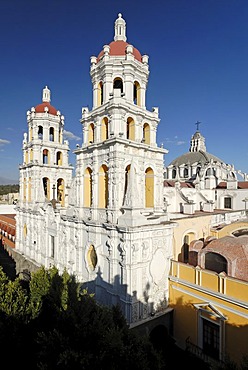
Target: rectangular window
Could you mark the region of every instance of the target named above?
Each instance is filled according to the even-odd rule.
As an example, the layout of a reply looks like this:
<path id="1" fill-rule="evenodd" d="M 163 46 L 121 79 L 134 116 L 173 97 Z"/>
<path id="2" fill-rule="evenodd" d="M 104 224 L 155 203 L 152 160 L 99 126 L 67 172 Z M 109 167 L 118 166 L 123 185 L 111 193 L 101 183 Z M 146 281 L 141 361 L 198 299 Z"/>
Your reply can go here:
<path id="1" fill-rule="evenodd" d="M 202 318 L 203 322 L 203 352 L 207 355 L 213 358 L 218 359 L 219 359 L 220 343 L 220 326 L 208 320 Z"/>
<path id="2" fill-rule="evenodd" d="M 231 209 L 232 208 L 231 205 L 231 198 L 230 197 L 226 197 L 225 199 L 224 197 L 224 208 L 226 208 Z"/>

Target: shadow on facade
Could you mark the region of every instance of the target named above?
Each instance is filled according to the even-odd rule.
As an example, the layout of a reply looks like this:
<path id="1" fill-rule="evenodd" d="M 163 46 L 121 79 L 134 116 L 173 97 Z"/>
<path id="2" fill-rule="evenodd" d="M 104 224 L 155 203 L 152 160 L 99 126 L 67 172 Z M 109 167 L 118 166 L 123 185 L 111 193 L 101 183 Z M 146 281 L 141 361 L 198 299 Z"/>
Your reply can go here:
<path id="1" fill-rule="evenodd" d="M 169 308 L 166 302 L 161 302 L 161 308 L 155 311 L 153 302 L 148 302 L 149 292 L 149 283 L 147 283 L 146 288 L 143 293 L 144 301 L 142 302 L 138 299 L 136 290 L 129 294 L 127 285 L 122 283 L 120 275 L 116 275 L 114 278 L 113 283 L 106 282 L 102 277 L 102 273 L 99 266 L 95 279 L 91 281 L 88 281 L 82 284 L 82 289 L 87 289 L 88 293 L 92 293 L 99 304 L 106 306 L 118 305 L 127 321 L 131 329 L 136 331 L 143 335 L 151 335 L 152 331 L 159 326 L 161 335 L 167 337 L 173 333 L 173 309 Z"/>

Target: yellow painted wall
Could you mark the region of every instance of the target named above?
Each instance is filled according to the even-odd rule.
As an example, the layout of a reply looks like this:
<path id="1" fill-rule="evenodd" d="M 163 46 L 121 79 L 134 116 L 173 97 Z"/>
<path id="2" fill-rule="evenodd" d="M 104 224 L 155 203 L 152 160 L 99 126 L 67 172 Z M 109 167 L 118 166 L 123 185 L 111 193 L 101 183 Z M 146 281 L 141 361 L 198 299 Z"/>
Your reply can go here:
<path id="1" fill-rule="evenodd" d="M 229 224 L 218 230 L 217 230 L 213 228 L 211 231 L 213 236 L 220 238 L 229 235 L 233 235 L 233 232 L 238 230 L 247 229 L 248 229 L 248 222 L 234 222 L 230 224 Z"/>
<path id="2" fill-rule="evenodd" d="M 184 242 L 184 236 L 190 233 L 190 241 L 195 239 L 197 240 L 201 238 L 205 238 L 210 235 L 210 226 L 212 215 L 206 215 L 204 216 L 197 216 L 178 219 L 172 220 L 178 225 L 174 230 L 173 247 L 173 251 L 174 259 L 177 260 L 179 255 L 181 255 L 182 251 L 182 247 Z"/>
<path id="3" fill-rule="evenodd" d="M 175 261 L 171 261 L 171 277 L 169 280 L 169 305 L 174 308 L 174 337 L 177 343 L 180 347 L 185 349 L 187 336 L 189 336 L 192 343 L 199 346 L 198 339 L 198 310 L 194 305 L 209 303 L 224 316 L 226 317 L 223 334 L 224 340 L 223 344 L 224 348 L 224 353 L 237 363 L 241 360 L 243 354 L 248 354 L 247 337 L 248 339 L 248 296 L 247 292 L 248 286 L 248 282 L 242 281 L 237 281 L 233 278 L 225 277 L 226 294 L 219 293 L 218 276 L 215 272 L 200 270 L 201 278 L 198 284 L 192 284 L 191 274 L 189 274 L 188 269 L 196 270 L 195 267 L 187 265 L 187 270 L 185 264 Z"/>

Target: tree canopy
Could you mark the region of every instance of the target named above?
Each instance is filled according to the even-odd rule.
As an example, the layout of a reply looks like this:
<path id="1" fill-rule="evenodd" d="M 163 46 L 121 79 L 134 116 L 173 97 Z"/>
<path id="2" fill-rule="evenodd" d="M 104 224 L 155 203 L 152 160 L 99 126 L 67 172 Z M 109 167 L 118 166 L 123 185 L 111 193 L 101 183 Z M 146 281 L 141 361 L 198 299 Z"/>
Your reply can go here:
<path id="1" fill-rule="evenodd" d="M 55 266 L 48 270 L 42 267 L 36 273 L 32 274 L 30 282 L 24 282 L 18 278 L 14 281 L 10 281 L 0 267 L 0 341 L 2 356 L 10 368 L 16 366 L 28 369 L 108 369 L 112 370 L 119 369 L 160 369 L 162 365 L 160 357 L 147 338 L 140 337 L 130 330 L 118 306 L 109 308 L 98 305 L 92 295 L 80 290 L 80 286 L 76 281 L 74 277 L 69 275 L 65 270 L 61 276 Z"/>

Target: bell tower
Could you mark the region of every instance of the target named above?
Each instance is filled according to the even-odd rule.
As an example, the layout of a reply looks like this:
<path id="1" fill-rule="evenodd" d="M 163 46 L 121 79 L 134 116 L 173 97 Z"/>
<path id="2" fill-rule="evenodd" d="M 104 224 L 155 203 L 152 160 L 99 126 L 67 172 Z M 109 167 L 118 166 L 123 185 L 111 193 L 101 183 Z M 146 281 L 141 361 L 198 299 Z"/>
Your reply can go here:
<path id="1" fill-rule="evenodd" d="M 64 123 L 64 116 L 56 109 L 51 104 L 51 92 L 47 86 L 43 89 L 42 96 L 42 103 L 32 108 L 27 113 L 28 134 L 24 133 L 23 146 L 23 162 L 20 166 L 20 202 L 22 206 L 30 208 L 37 203 L 47 201 L 56 200 L 60 206 L 65 207 L 67 200 L 66 186 L 71 182 L 73 168 L 68 163 L 69 144 L 63 137 Z"/>
<path id="2" fill-rule="evenodd" d="M 139 192 L 139 209 L 141 214 L 161 213 L 163 206 L 163 157 L 167 150 L 158 147 L 156 141 L 157 127 L 160 121 L 158 112 L 158 108 L 153 108 L 151 112 L 146 109 L 146 92 L 149 74 L 148 55 L 143 55 L 132 45 L 127 42 L 126 31 L 126 22 L 119 13 L 114 26 L 114 40 L 108 44 L 103 46 L 103 50 L 96 56 L 92 56 L 90 72 L 93 88 L 93 106 L 91 112 L 88 107 L 82 107 L 82 117 L 83 145 L 75 151 L 78 163 L 82 163 L 76 174 L 77 182 L 80 186 L 79 193 L 84 194 L 80 206 L 80 212 L 82 217 L 86 216 L 93 220 L 101 219 L 111 223 L 118 224 L 125 211 L 125 201 L 128 185 L 130 167 L 134 167 L 133 171 Z"/>

